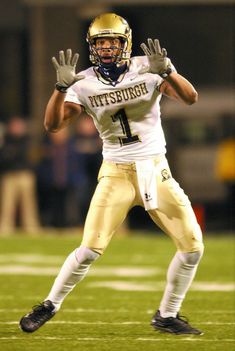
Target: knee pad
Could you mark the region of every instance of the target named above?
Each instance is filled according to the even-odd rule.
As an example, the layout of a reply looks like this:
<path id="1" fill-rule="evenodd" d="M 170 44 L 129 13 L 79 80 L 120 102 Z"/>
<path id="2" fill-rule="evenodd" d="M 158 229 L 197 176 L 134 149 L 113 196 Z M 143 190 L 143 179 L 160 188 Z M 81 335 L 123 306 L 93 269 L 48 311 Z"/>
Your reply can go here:
<path id="1" fill-rule="evenodd" d="M 75 250 L 75 256 L 79 264 L 84 264 L 88 265 L 90 264 L 98 258 L 101 255 L 96 252 L 86 247 L 82 246 L 81 246 Z"/>
<path id="2" fill-rule="evenodd" d="M 202 250 L 193 252 L 180 253 L 180 258 L 183 262 L 185 264 L 189 265 L 194 266 L 198 264 L 203 254 L 203 248 Z"/>

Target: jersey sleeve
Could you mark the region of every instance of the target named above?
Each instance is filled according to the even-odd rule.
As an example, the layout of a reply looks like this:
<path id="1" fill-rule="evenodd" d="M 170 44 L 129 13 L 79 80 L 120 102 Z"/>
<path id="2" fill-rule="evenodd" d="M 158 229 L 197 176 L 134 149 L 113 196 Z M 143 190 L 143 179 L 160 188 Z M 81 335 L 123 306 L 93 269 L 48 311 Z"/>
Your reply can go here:
<path id="1" fill-rule="evenodd" d="M 149 63 L 148 62 L 147 56 L 139 56 L 134 58 L 136 62 L 136 66 L 137 71 L 139 71 L 144 68 L 147 67 L 148 67 Z M 164 79 L 159 76 L 158 74 L 148 73 L 146 74 L 148 75 L 152 75 L 150 76 L 154 77 L 155 83 L 155 89 L 158 91 L 160 91 L 160 87 L 164 80 Z"/>
<path id="2" fill-rule="evenodd" d="M 136 62 L 137 68 L 138 66 L 137 70 L 141 70 L 140 69 L 148 66 L 149 65 L 147 56 L 139 56 L 134 58 Z M 154 74 L 154 75 L 156 82 L 155 87 L 157 91 L 160 91 L 160 87 L 164 80 L 160 75 L 156 74 Z M 170 60 L 170 66 L 172 70 L 172 71 L 177 73 L 177 71 L 175 67 Z"/>
<path id="3" fill-rule="evenodd" d="M 65 99 L 65 102 L 72 102 L 80 105 L 84 105 L 83 104 L 80 98 L 79 97 L 77 90 L 75 86 L 75 83 L 74 85 L 69 88 L 68 88 Z"/>

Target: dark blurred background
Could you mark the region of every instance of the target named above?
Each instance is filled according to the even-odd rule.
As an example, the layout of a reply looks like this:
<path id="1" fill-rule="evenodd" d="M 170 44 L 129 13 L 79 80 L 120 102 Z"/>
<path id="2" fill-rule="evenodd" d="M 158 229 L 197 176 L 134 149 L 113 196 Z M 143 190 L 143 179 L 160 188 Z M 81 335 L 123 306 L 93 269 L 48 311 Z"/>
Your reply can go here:
<path id="1" fill-rule="evenodd" d="M 93 17 L 103 12 L 116 12 L 127 19 L 133 31 L 133 55 L 141 55 L 140 43 L 150 37 L 159 38 L 162 46 L 167 48 L 168 55 L 179 72 L 191 81 L 199 93 L 199 103 L 189 107 L 163 99 L 162 104 L 162 119 L 168 145 L 168 157 L 174 175 L 190 198 L 201 225 L 206 231 L 234 231 L 235 205 L 235 135 L 234 62 L 234 29 L 235 9 L 233 0 L 166 0 L 162 1 L 120 0 L 107 1 L 59 0 L 0 0 L 0 41 L 1 49 L 0 60 L 1 74 L 0 97 L 0 132 L 1 154 L 9 154 L 9 149 L 5 149 L 8 122 L 16 115 L 25 121 L 29 142 L 27 159 L 29 164 L 25 167 L 35 174 L 36 194 L 36 207 L 38 207 L 38 226 L 53 226 L 57 227 L 82 226 L 91 194 L 95 186 L 95 175 L 101 161 L 99 139 L 92 125 L 85 117 L 80 125 L 73 126 L 68 135 L 64 135 L 56 141 L 43 131 L 44 109 L 55 84 L 55 73 L 51 63 L 51 57 L 57 54 L 59 50 L 69 48 L 80 53 L 79 71 L 90 65 L 88 58 L 88 46 L 85 39 L 88 27 Z M 131 211 L 128 221 L 129 228 L 145 228 L 154 229 L 144 210 L 137 208 Z M 55 181 L 57 164 L 64 164 L 64 178 Z M 3 176 L 9 173 L 8 166 L 0 156 L 1 172 Z M 62 203 L 63 213 L 52 213 L 58 203 Z M 15 209 L 16 225 L 20 223 L 21 210 Z M 60 152 L 62 159 L 55 161 L 56 147 Z M 5 226 L 1 230 L 6 232 L 11 230 Z M 50 203 L 54 195 L 54 202 Z"/>

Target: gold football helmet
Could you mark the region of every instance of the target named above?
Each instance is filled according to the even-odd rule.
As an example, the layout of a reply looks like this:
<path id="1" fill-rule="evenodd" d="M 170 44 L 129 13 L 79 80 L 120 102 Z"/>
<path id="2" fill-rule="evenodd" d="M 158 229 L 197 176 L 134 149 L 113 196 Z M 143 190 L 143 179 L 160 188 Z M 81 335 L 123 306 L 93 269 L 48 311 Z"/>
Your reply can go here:
<path id="1" fill-rule="evenodd" d="M 120 53 L 116 58 L 116 62 L 114 62 L 118 64 L 122 61 L 129 60 L 131 55 L 132 41 L 132 32 L 127 21 L 123 18 L 119 16 L 114 13 L 106 13 L 98 16 L 93 20 L 89 27 L 86 40 L 89 44 L 90 56 L 90 60 L 93 64 L 97 65 L 101 63 L 99 55 L 95 46 L 95 42 L 97 38 L 108 37 L 115 38 L 119 38 L 122 44 L 122 48 L 121 48 Z"/>

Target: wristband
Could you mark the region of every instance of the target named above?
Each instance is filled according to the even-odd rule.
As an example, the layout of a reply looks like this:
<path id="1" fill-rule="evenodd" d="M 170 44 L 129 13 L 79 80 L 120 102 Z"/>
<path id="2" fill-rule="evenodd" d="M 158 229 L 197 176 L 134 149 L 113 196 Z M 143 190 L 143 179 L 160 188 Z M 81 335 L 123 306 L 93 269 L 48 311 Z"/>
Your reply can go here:
<path id="1" fill-rule="evenodd" d="M 68 87 L 63 86 L 59 83 L 56 83 L 55 85 L 55 89 L 62 93 L 66 93 L 68 88 Z"/>
<path id="2" fill-rule="evenodd" d="M 159 74 L 163 79 L 167 78 L 173 71 L 171 67 L 168 67 L 167 70 L 162 73 Z"/>

